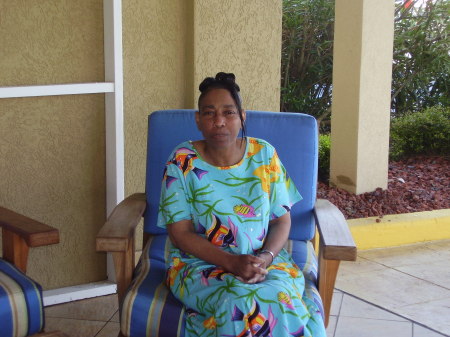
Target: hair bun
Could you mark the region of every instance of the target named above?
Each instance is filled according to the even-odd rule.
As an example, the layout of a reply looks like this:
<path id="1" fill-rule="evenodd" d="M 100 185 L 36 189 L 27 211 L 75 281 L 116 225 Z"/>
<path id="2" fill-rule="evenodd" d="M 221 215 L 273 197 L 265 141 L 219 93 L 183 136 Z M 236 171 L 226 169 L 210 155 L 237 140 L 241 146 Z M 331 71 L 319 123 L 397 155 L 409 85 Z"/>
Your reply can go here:
<path id="1" fill-rule="evenodd" d="M 235 79 L 235 75 L 232 73 L 218 72 L 215 77 L 216 81 L 225 83 L 229 85 L 231 85 L 238 91 L 240 91 L 240 89 L 238 85 L 236 84 Z"/>
<path id="2" fill-rule="evenodd" d="M 211 88 L 227 88 L 238 93 L 240 92 L 240 88 L 235 81 L 235 75 L 232 73 L 228 73 L 220 72 L 216 74 L 215 78 L 211 77 L 208 77 L 203 80 L 199 86 L 200 93 L 207 91 Z"/>

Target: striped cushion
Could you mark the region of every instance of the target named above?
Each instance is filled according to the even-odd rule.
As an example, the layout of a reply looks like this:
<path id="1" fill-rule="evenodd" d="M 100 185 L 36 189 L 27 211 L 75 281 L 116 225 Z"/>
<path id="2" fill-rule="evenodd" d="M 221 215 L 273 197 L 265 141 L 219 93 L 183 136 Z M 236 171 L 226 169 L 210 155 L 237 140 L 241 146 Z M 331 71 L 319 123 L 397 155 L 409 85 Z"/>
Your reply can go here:
<path id="1" fill-rule="evenodd" d="M 318 261 L 311 241 L 306 241 L 288 240 L 288 241 L 285 247 L 291 255 L 293 259 L 302 271 L 305 277 L 305 291 L 304 296 L 305 296 L 315 303 L 323 319 L 324 319 L 324 310 L 322 300 L 317 289 L 318 271 Z"/>
<path id="2" fill-rule="evenodd" d="M 14 266 L 0 258 L 0 308 L 1 336 L 7 337 L 11 336 L 18 337 L 27 336 L 42 331 L 44 324 L 44 315 L 42 299 L 42 290 L 41 286 L 29 278 Z"/>
<path id="3" fill-rule="evenodd" d="M 134 278 L 129 290 L 123 301 L 121 308 L 121 331 L 124 336 L 131 336 L 180 337 L 184 336 L 184 309 L 180 302 L 176 300 L 164 283 L 166 272 L 165 260 L 168 254 L 170 242 L 167 235 L 157 235 L 150 238 L 143 251 L 142 256 L 136 269 Z"/>
<path id="4" fill-rule="evenodd" d="M 165 262 L 167 258 L 170 246 L 170 241 L 167 235 L 152 236 L 144 249 L 139 263 L 136 269 L 133 281 L 121 307 L 121 331 L 124 336 L 138 337 L 142 336 L 171 337 L 184 337 L 184 308 L 178 300 L 176 300 L 165 285 L 166 267 Z M 294 260 L 305 275 L 305 296 L 315 303 L 323 318 L 323 305 L 316 287 L 317 273 L 317 260 L 311 242 L 289 240 L 285 248 L 292 254 Z"/>

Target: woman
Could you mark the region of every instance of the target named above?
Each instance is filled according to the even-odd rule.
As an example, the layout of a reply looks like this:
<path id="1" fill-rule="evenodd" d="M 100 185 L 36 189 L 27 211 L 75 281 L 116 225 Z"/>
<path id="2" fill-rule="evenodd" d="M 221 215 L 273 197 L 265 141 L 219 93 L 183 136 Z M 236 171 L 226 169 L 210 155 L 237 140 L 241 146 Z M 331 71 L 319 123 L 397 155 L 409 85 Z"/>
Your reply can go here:
<path id="1" fill-rule="evenodd" d="M 188 141 L 177 146 L 169 158 L 163 178 L 158 225 L 167 228 L 173 246 L 170 253 L 167 283 L 173 293 L 187 307 L 186 336 L 326 336 L 322 320 L 315 304 L 302 296 L 305 282 L 303 275 L 283 247 L 288 237 L 291 224 L 289 211 L 293 204 L 301 200 L 301 196 L 289 178 L 273 147 L 263 140 L 245 136 L 245 112 L 242 108 L 238 85 L 233 74 L 218 73 L 215 78 L 207 78 L 201 83 L 196 122 L 205 139 L 194 141 Z M 239 138 L 240 129 L 245 137 Z"/>

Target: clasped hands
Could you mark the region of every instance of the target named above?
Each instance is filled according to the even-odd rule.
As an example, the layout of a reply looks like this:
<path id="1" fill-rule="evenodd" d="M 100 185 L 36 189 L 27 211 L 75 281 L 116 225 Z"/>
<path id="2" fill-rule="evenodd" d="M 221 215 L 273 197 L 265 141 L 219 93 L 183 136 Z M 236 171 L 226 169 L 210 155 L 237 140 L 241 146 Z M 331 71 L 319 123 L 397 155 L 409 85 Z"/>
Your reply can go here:
<path id="1" fill-rule="evenodd" d="M 267 258 L 267 254 L 263 254 L 256 256 L 246 254 L 244 255 L 233 255 L 230 260 L 228 271 L 232 273 L 242 282 L 251 284 L 258 283 L 264 281 L 266 276 L 268 272 L 266 268 L 270 265 L 271 261 L 270 254 Z"/>

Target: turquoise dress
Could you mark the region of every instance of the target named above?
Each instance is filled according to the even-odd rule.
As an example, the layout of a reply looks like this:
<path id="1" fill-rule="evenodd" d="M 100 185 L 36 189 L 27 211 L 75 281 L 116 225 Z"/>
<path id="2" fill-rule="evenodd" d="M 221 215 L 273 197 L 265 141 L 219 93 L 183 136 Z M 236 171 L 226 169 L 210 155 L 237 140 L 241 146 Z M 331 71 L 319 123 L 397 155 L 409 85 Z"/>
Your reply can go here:
<path id="1" fill-rule="evenodd" d="M 274 148 L 264 140 L 246 137 L 246 149 L 244 157 L 238 164 L 228 167 L 216 167 L 202 160 L 190 141 L 176 146 L 167 163 L 163 179 L 158 220 L 158 226 L 164 227 L 168 224 L 187 219 L 192 221 L 197 233 L 224 250 L 236 254 L 254 254 L 262 247 L 269 228 L 269 221 L 283 215 L 302 198 L 282 165 Z M 304 276 L 284 248 L 273 261 L 263 282 L 255 284 L 247 284 L 240 281 L 232 274 L 215 265 L 211 265 L 172 246 L 170 252 L 166 283 L 173 293 L 186 307 L 186 336 L 275 336 L 326 336 L 323 322 L 316 304 L 304 296 L 305 282 Z"/>

